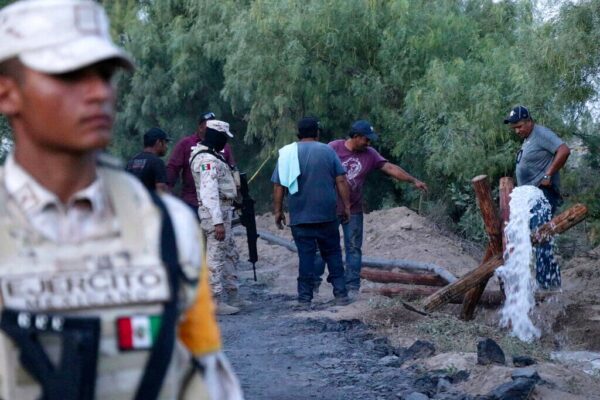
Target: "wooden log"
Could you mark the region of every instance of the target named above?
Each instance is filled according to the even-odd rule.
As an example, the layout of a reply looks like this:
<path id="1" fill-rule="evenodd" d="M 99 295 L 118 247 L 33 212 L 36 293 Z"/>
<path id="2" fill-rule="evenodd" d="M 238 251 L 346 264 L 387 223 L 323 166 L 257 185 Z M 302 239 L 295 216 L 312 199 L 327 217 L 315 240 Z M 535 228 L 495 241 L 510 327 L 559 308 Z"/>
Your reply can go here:
<path id="1" fill-rule="evenodd" d="M 486 175 L 481 175 L 472 179 L 472 183 L 478 206 L 480 210 L 491 248 L 492 254 L 496 254 L 502 251 L 501 245 L 502 237 L 502 231 L 497 207 L 493 201 L 490 186 Z"/>
<path id="2" fill-rule="evenodd" d="M 448 284 L 448 282 L 437 275 L 432 274 L 414 273 L 401 272 L 383 271 L 378 269 L 363 267 L 360 274 L 361 278 L 363 278 L 373 282 L 386 283 L 397 283 L 410 284 L 434 286 L 444 286 Z"/>
<path id="3" fill-rule="evenodd" d="M 483 261 L 485 262 L 495 255 L 502 253 L 502 229 L 499 217 L 498 211 L 493 201 L 490 186 L 486 175 L 481 175 L 472 179 L 472 183 L 477 201 L 482 217 L 487 235 L 489 239 L 488 250 Z M 473 319 L 475 308 L 485 289 L 488 280 L 484 279 L 476 286 L 469 290 L 464 297 L 463 307 L 461 313 L 462 320 L 469 320 Z"/>
<path id="4" fill-rule="evenodd" d="M 365 288 L 360 290 L 364 293 L 369 293 L 382 295 L 388 297 L 400 297 L 407 301 L 412 301 L 420 299 L 424 297 L 429 296 L 439 290 L 439 287 L 425 286 L 412 287 L 392 286 L 386 286 L 388 287 L 374 288 Z"/>
<path id="5" fill-rule="evenodd" d="M 499 183 L 499 210 L 501 223 L 502 233 L 502 249 L 503 255 L 506 250 L 506 236 L 504 232 L 510 218 L 510 196 L 514 188 L 514 180 L 510 177 L 501 177 Z M 499 278 L 498 279 L 500 289 L 503 295 L 505 294 L 503 281 Z"/>
<path id="6" fill-rule="evenodd" d="M 396 297 L 400 297 L 405 300 L 412 301 L 418 300 L 423 297 L 434 293 L 439 289 L 430 286 L 408 287 L 386 286 L 388 287 L 363 289 L 363 293 L 370 293 L 377 294 L 392 298 Z M 492 306 L 496 306 L 502 304 L 506 298 L 500 290 L 485 290 L 482 295 L 479 303 L 483 305 Z M 553 293 L 541 292 L 536 292 L 535 297 L 536 301 L 542 301 Z M 455 304 L 461 304 L 463 301 L 463 296 L 459 296 L 453 299 L 448 303 Z"/>
<path id="7" fill-rule="evenodd" d="M 495 270 L 503 264 L 502 254 L 497 254 L 474 270 L 462 277 L 456 282 L 446 286 L 424 300 L 424 307 L 426 311 L 431 311 L 455 298 L 484 281 L 486 281 L 490 278 Z M 577 204 L 555 217 L 549 222 L 540 227 L 533 236 L 538 237 L 543 236 L 542 232 L 552 232 L 559 233 L 564 232 L 584 219 L 588 209 L 583 204 Z"/>
<path id="8" fill-rule="evenodd" d="M 458 280 L 455 276 L 443 267 L 433 264 L 403 259 L 391 260 L 362 256 L 362 267 L 372 267 L 380 269 L 391 270 L 397 268 L 415 271 L 426 271 L 434 273 L 450 283 L 454 282 Z"/>
<path id="9" fill-rule="evenodd" d="M 548 223 L 542 226 L 532 235 L 531 240 L 534 245 L 548 240 L 553 236 L 563 232 L 582 221 L 587 216 L 587 208 L 584 204 L 578 203 L 554 218 Z"/>
<path id="10" fill-rule="evenodd" d="M 501 177 L 499 184 L 499 212 L 502 223 L 502 230 L 504 227 L 504 223 L 508 223 L 510 216 L 510 209 L 509 205 L 510 201 L 510 195 L 514 187 L 514 182 L 512 178 L 508 177 Z"/>
<path id="11" fill-rule="evenodd" d="M 503 264 L 503 259 L 501 254 L 497 254 L 477 268 L 471 271 L 454 283 L 450 284 L 446 286 L 424 300 L 424 309 L 429 312 L 434 310 L 446 303 L 462 295 L 471 289 L 476 287 L 490 278 L 495 270 Z"/>

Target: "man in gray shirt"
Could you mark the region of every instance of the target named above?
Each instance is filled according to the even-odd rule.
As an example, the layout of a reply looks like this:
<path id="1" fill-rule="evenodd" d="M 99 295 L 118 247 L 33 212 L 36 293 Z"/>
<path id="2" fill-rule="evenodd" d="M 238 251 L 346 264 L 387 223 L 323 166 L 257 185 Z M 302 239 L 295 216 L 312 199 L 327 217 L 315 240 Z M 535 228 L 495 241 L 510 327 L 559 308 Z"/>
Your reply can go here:
<path id="1" fill-rule="evenodd" d="M 536 205 L 532 211 L 533 216 L 530 223 L 531 230 L 549 221 L 556 211 L 562 200 L 559 189 L 560 181 L 559 171 L 565 164 L 570 154 L 570 149 L 556 134 L 549 129 L 535 123 L 526 107 L 522 106 L 516 106 L 504 121 L 520 138 L 524 139 L 522 146 L 516 157 L 516 174 L 518 186 L 529 185 L 539 187 L 542 191 L 550 206 L 550 212 L 544 213 L 542 205 Z M 542 288 L 561 287 L 560 270 L 553 256 L 551 244 L 536 246 L 536 279 Z"/>

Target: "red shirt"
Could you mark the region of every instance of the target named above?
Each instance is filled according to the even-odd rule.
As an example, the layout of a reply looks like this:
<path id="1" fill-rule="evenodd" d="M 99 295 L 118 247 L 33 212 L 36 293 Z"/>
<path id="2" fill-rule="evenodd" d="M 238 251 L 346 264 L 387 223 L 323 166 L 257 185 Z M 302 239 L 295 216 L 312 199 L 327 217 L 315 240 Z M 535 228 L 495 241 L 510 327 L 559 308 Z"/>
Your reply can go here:
<path id="1" fill-rule="evenodd" d="M 383 157 L 373 148 L 369 146 L 363 152 L 351 151 L 345 147 L 345 139 L 341 139 L 330 142 L 329 146 L 334 149 L 346 171 L 346 177 L 349 184 L 350 192 L 351 214 L 363 213 L 363 187 L 368 174 L 372 171 L 383 167 L 387 160 Z M 343 208 L 342 202 L 338 198 L 338 214 Z"/>
<path id="2" fill-rule="evenodd" d="M 191 148 L 195 146 L 199 141 L 198 136 L 194 134 L 183 138 L 175 145 L 167 165 L 167 183 L 172 190 L 180 177 L 182 181 L 180 197 L 187 204 L 194 207 L 198 206 L 197 194 L 194 180 L 190 169 L 189 160 L 191 152 Z M 231 166 L 236 165 L 231 148 L 228 143 L 226 144 L 223 153 L 225 159 Z"/>

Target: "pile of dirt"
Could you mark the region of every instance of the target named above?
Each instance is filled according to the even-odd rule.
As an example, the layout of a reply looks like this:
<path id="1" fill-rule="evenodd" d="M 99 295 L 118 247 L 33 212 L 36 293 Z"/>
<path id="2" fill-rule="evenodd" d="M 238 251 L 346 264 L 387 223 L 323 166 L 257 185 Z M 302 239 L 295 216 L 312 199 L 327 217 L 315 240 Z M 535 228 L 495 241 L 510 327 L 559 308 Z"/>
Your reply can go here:
<path id="1" fill-rule="evenodd" d="M 523 343 L 509 335 L 508 331 L 498 328 L 498 309 L 477 308 L 475 321 L 465 322 L 458 319 L 460 305 L 448 305 L 433 315 L 425 316 L 409 311 L 399 301 L 362 292 L 354 303 L 345 307 L 328 308 L 324 306 L 308 313 L 313 318 L 328 318 L 334 320 L 360 319 L 381 335 L 387 337 L 394 346 L 408 346 L 419 338 L 434 342 L 439 354 L 423 364 L 432 369 L 468 369 L 472 377 L 462 384 L 461 388 L 472 395 L 483 394 L 487 388 L 506 382 L 510 366 L 499 372 L 476 364 L 473 360 L 477 341 L 482 337 L 490 337 L 499 342 L 509 358 L 513 355 L 529 355 L 538 360 L 538 371 L 544 380 L 553 384 L 536 389 L 536 398 L 599 398 L 589 393 L 600 393 L 600 381 L 572 365 L 550 361 L 552 352 L 577 350 L 600 351 L 600 340 L 597 334 L 600 329 L 600 248 L 563 263 L 563 290 L 549 297 L 535 308 L 534 322 L 542 329 L 543 335 L 541 340 L 532 344 Z M 398 207 L 365 214 L 363 256 L 394 260 L 405 259 L 438 265 L 458 277 L 479 266 L 483 251 L 460 239 L 407 208 Z M 258 270 L 259 280 L 269 286 L 271 292 L 291 296 L 296 295 L 297 255 L 283 247 L 258 240 L 259 257 Z M 272 213 L 257 217 L 257 227 L 293 242 L 290 229 L 277 230 Z M 331 286 L 324 284 L 313 301 L 318 304 L 326 304 L 332 297 Z M 237 236 L 242 259 L 247 257 L 245 238 Z M 382 284 L 363 283 L 362 287 L 375 287 Z M 496 280 L 492 279 L 488 288 L 497 288 Z M 486 382 L 484 389 L 480 382 Z"/>

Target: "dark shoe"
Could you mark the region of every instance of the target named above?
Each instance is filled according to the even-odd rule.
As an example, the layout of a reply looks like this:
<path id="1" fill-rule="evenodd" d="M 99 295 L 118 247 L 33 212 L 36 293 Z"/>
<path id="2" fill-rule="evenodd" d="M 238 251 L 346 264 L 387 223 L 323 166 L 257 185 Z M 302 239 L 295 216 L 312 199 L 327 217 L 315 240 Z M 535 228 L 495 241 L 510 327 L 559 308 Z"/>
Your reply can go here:
<path id="1" fill-rule="evenodd" d="M 344 306 L 349 304 L 353 301 L 347 296 L 338 296 L 340 297 L 336 297 L 333 302 L 335 306 Z"/>
<path id="2" fill-rule="evenodd" d="M 294 310 L 299 311 L 307 311 L 311 310 L 312 305 L 311 302 L 302 301 L 298 301 L 294 306 Z"/>

